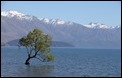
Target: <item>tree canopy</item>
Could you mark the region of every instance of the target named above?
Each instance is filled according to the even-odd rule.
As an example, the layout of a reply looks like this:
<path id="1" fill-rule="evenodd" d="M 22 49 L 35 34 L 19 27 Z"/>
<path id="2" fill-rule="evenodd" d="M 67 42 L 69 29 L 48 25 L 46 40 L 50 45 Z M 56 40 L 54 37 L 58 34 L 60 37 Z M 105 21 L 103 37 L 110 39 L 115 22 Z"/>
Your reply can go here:
<path id="1" fill-rule="evenodd" d="M 50 48 L 52 39 L 51 36 L 48 35 L 43 33 L 42 31 L 38 29 L 34 29 L 33 31 L 28 33 L 27 36 L 22 37 L 19 41 L 19 45 L 22 46 L 26 47 L 27 51 L 28 57 L 25 63 L 26 65 L 30 64 L 29 61 L 31 58 L 35 58 L 40 60 L 41 61 L 45 62 L 46 60 L 46 62 L 49 61 L 54 60 L 54 56 L 50 53 Z"/>

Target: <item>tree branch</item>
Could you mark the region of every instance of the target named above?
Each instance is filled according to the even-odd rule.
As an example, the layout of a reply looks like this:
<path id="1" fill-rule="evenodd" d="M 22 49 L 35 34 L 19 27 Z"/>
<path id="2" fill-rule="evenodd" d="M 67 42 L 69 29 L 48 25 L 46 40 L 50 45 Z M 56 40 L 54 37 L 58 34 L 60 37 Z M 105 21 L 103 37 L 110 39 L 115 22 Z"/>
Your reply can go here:
<path id="1" fill-rule="evenodd" d="M 26 48 L 27 50 L 28 57 L 30 57 L 29 51 L 27 46 Z"/>
<path id="2" fill-rule="evenodd" d="M 30 56 L 31 54 L 33 49 L 30 45 Z"/>
<path id="3" fill-rule="evenodd" d="M 39 57 L 43 59 L 41 55 L 39 54 L 37 54 Z"/>
<path id="4" fill-rule="evenodd" d="M 41 61 L 44 61 L 40 59 L 41 58 L 35 57 L 37 59 Z"/>

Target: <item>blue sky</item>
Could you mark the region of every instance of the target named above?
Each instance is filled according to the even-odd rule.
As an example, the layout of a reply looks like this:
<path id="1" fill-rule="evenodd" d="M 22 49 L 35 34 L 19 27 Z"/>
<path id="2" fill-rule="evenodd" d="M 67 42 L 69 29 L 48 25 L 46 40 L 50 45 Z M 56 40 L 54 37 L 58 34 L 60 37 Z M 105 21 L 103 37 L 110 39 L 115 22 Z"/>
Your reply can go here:
<path id="1" fill-rule="evenodd" d="M 62 19 L 68 21 L 73 21 L 77 23 L 83 24 L 88 24 L 90 22 L 98 22 L 112 26 L 120 25 L 121 23 L 121 2 L 119 1 L 2 1 L 1 8 L 2 11 L 11 10 L 15 10 L 22 13 L 32 15 L 41 18 L 45 18 Z"/>

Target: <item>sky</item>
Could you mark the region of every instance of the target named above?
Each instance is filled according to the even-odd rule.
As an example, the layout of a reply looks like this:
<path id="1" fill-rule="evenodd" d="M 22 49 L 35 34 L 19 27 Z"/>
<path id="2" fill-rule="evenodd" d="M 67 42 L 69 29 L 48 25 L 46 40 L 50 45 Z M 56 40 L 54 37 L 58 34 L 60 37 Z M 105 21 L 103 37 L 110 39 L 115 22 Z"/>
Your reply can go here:
<path id="1" fill-rule="evenodd" d="M 39 18 L 44 18 L 57 19 L 61 19 L 67 21 L 72 21 L 83 25 L 87 24 L 91 22 L 95 23 L 97 22 L 105 24 L 110 26 L 114 26 L 121 25 L 121 1 L 2 1 L 1 6 L 1 11 L 15 10 L 22 13 L 29 15 L 35 16 Z"/>

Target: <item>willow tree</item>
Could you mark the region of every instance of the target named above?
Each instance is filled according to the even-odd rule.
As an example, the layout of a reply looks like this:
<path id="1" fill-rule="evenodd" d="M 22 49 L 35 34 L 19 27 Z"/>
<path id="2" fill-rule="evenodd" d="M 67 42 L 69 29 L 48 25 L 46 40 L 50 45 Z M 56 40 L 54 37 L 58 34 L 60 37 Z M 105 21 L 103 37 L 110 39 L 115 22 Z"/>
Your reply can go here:
<path id="1" fill-rule="evenodd" d="M 29 65 L 30 64 L 29 60 L 30 62 L 30 59 L 35 58 L 43 62 L 47 62 L 53 60 L 54 60 L 54 56 L 50 53 L 51 40 L 52 40 L 50 36 L 46 34 L 44 34 L 41 30 L 37 29 L 32 30 L 34 31 L 28 33 L 27 36 L 22 37 L 19 41 L 19 45 L 22 46 L 24 46 L 27 50 L 27 58 L 25 62 L 26 65 Z"/>

